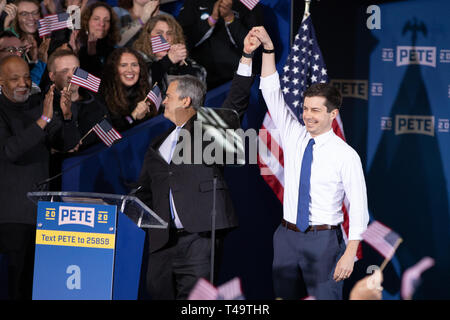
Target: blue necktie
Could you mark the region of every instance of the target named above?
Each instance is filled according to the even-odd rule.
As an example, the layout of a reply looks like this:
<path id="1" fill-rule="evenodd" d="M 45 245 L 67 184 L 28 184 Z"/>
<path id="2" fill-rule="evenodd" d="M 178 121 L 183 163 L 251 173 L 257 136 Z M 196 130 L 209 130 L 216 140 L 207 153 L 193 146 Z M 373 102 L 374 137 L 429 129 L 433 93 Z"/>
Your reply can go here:
<path id="1" fill-rule="evenodd" d="M 297 220 L 297 226 L 301 232 L 305 232 L 309 225 L 309 214 L 310 192 L 310 188 L 311 166 L 313 158 L 313 146 L 315 142 L 314 139 L 310 139 L 304 153 L 302 161 L 300 178 L 299 193 L 298 201 Z"/>

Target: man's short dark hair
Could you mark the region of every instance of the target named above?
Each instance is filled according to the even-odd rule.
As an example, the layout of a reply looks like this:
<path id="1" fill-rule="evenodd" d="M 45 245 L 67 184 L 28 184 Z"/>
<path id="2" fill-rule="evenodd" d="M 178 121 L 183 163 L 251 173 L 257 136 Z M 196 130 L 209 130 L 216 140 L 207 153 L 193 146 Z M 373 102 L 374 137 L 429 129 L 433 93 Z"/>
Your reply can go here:
<path id="1" fill-rule="evenodd" d="M 326 98 L 325 106 L 327 107 L 327 111 L 330 112 L 336 109 L 340 109 L 342 102 L 342 96 L 338 89 L 332 85 L 328 83 L 315 83 L 305 90 L 304 97 L 313 97 L 317 96 Z"/>
<path id="2" fill-rule="evenodd" d="M 58 49 L 52 53 L 48 59 L 47 68 L 49 72 L 51 72 L 53 67 L 54 61 L 59 58 L 67 56 L 73 56 L 77 59 L 79 59 L 77 55 L 72 51 L 67 49 Z"/>

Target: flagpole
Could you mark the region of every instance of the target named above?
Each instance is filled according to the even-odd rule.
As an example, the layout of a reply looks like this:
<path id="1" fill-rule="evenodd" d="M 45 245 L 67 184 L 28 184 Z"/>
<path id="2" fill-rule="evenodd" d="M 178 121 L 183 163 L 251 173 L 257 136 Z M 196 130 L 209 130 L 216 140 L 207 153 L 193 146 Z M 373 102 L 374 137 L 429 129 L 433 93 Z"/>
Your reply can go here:
<path id="1" fill-rule="evenodd" d="M 304 14 L 302 22 L 306 20 L 309 17 L 310 13 L 309 11 L 310 7 L 311 0 L 305 0 L 305 5 Z"/>
<path id="2" fill-rule="evenodd" d="M 380 272 L 383 272 L 384 269 L 388 263 L 391 259 L 387 259 L 387 257 L 383 262 L 381 266 L 380 267 Z M 404 240 L 401 238 L 399 239 L 398 239 L 394 246 L 394 253 L 402 242 Z"/>
<path id="3" fill-rule="evenodd" d="M 93 127 L 80 139 L 79 143 L 80 143 L 93 131 L 94 127 Z"/>

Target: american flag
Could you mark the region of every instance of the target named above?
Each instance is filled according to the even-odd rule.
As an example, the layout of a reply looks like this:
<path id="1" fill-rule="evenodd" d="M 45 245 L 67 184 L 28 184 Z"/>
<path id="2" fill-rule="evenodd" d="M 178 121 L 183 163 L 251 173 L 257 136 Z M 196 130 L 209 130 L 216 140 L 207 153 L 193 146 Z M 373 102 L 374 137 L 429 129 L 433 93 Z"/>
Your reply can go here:
<path id="1" fill-rule="evenodd" d="M 283 70 L 281 78 L 281 83 L 284 99 L 290 110 L 293 116 L 297 118 L 300 123 L 304 124 L 302 119 L 303 93 L 310 85 L 318 82 L 323 83 L 328 82 L 327 70 L 317 41 L 313 25 L 309 14 L 304 16 Z M 284 184 L 284 166 L 283 147 L 276 127 L 271 118 L 269 113 L 266 113 L 259 136 L 260 144 L 261 148 L 258 157 L 258 164 L 261 170 L 262 177 L 272 189 L 280 201 L 283 202 Z M 349 221 L 347 209 L 350 205 L 346 197 L 342 208 L 344 216 L 344 221 L 341 226 L 344 236 L 345 242 L 348 242 Z M 342 122 L 338 113 L 338 115 L 332 124 L 334 133 L 345 141 Z M 360 245 L 357 252 L 357 259 L 362 259 L 362 246 Z"/>
<path id="2" fill-rule="evenodd" d="M 38 31 L 39 37 L 43 37 L 47 35 L 51 34 L 51 30 L 48 21 L 44 18 L 38 20 Z"/>
<path id="3" fill-rule="evenodd" d="M 188 300 L 216 300 L 218 296 L 218 289 L 210 283 L 210 282 L 203 278 L 200 278 L 197 282 L 193 289 L 191 291 L 188 297 Z"/>
<path id="4" fill-rule="evenodd" d="M 159 35 L 151 37 L 152 51 L 154 53 L 156 53 L 169 50 L 171 46 L 170 45 L 164 38 L 162 35 Z"/>
<path id="5" fill-rule="evenodd" d="M 388 227 L 377 221 L 374 221 L 369 225 L 367 229 L 362 235 L 363 240 L 365 241 L 381 254 L 386 260 L 390 260 L 393 256 L 395 252 L 398 245 L 402 240 L 400 236 Z"/>
<path id="6" fill-rule="evenodd" d="M 100 85 L 101 79 L 90 74 L 84 70 L 78 67 L 75 71 L 71 79 L 71 83 L 85 88 L 90 90 L 97 93 Z"/>
<path id="7" fill-rule="evenodd" d="M 223 284 L 217 288 L 204 278 L 200 278 L 188 296 L 188 300 L 244 300 L 244 296 L 241 289 L 241 280 L 237 277 Z"/>
<path id="8" fill-rule="evenodd" d="M 117 140 L 120 140 L 122 137 L 110 124 L 106 119 L 103 119 L 102 121 L 96 124 L 93 128 L 93 130 L 102 141 L 109 147 Z"/>
<path id="9" fill-rule="evenodd" d="M 231 280 L 218 287 L 218 299 L 221 300 L 244 300 L 244 296 L 242 292 L 241 282 L 239 278 L 237 277 L 236 277 Z"/>
<path id="10" fill-rule="evenodd" d="M 70 27 L 72 23 L 71 17 L 69 13 L 63 12 L 65 13 L 54 14 L 45 16 L 42 20 L 46 20 L 48 28 L 52 31 L 54 31 Z"/>
<path id="11" fill-rule="evenodd" d="M 433 258 L 429 257 L 424 257 L 418 263 L 404 271 L 402 278 L 401 289 L 401 295 L 404 300 L 411 300 L 417 287 L 418 287 L 421 281 L 421 274 L 428 269 L 434 266 L 435 262 Z"/>
<path id="12" fill-rule="evenodd" d="M 258 4 L 259 0 L 240 0 L 242 4 L 243 3 L 249 10 L 251 10 Z"/>
<path id="13" fill-rule="evenodd" d="M 162 100 L 161 92 L 158 86 L 156 84 L 149 92 L 147 95 L 147 98 L 154 103 L 157 110 L 158 110 L 161 104 Z"/>

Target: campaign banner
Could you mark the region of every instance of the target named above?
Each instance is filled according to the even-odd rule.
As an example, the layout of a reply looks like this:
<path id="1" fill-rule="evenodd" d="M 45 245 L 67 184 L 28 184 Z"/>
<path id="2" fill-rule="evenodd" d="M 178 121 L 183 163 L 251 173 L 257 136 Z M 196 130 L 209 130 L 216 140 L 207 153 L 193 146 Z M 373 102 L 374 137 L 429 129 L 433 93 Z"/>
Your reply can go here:
<path id="1" fill-rule="evenodd" d="M 450 260 L 449 245 L 450 212 L 449 208 L 450 190 L 450 42 L 450 23 L 445 14 L 450 8 L 450 2 L 441 0 L 427 1 L 410 1 L 380 5 L 381 24 L 379 29 L 371 30 L 373 49 L 370 54 L 368 81 L 369 87 L 367 106 L 367 183 L 369 206 L 373 218 L 390 226 L 402 235 L 404 242 L 396 254 L 398 261 L 398 271 L 407 269 L 425 256 L 433 257 L 437 262 L 431 273 L 425 274 L 424 283 L 417 292 L 416 298 L 424 297 L 437 299 L 448 298 L 448 292 Z"/>
<path id="2" fill-rule="evenodd" d="M 38 202 L 35 259 L 33 290 L 33 300 L 76 300 L 80 299 L 87 300 L 108 300 L 112 298 L 114 263 L 114 256 L 116 237 L 116 217 L 117 213 L 116 206 L 92 204 L 45 202 Z"/>

